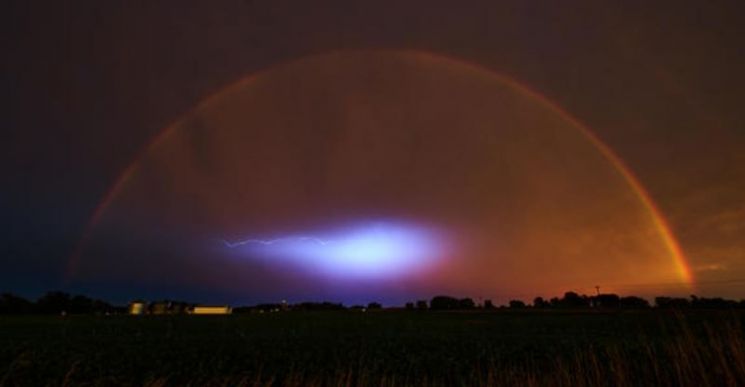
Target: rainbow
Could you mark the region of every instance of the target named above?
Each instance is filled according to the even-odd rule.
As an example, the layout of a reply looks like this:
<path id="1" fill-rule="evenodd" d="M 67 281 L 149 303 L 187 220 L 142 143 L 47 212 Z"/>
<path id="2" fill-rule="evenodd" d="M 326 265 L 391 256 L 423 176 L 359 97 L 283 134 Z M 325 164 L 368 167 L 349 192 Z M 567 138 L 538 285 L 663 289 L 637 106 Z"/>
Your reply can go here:
<path id="1" fill-rule="evenodd" d="M 466 61 L 424 51 L 412 50 L 376 50 L 372 52 L 402 55 L 421 61 L 434 61 L 467 69 L 481 76 L 495 80 L 540 103 L 573 125 L 591 142 L 622 176 L 631 187 L 649 215 L 666 248 L 669 252 L 678 275 L 688 286 L 693 286 L 694 280 L 690 266 L 666 219 L 640 181 L 615 153 L 587 126 L 574 117 L 568 112 L 538 92 L 510 78 L 483 66 Z M 113 184 L 103 196 L 85 227 L 80 239 L 68 262 L 65 278 L 68 280 L 74 275 L 84 249 L 93 231 L 105 213 L 110 204 L 118 195 L 137 170 L 141 159 L 163 143 L 193 112 L 198 112 L 219 99 L 218 97 L 249 85 L 265 73 L 277 67 L 287 65 L 295 60 L 278 64 L 243 78 L 220 89 L 205 98 L 192 110 L 178 119 L 155 135 L 124 170 L 120 174 Z M 332 52 L 319 55 L 328 55 L 345 51 Z"/>

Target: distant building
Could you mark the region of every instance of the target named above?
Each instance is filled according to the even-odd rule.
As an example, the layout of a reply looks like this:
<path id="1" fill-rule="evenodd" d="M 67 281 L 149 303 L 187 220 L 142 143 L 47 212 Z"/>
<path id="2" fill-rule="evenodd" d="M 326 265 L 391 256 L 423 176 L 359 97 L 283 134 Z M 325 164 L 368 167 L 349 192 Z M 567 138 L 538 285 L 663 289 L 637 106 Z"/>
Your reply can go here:
<path id="1" fill-rule="evenodd" d="M 192 314 L 203 315 L 224 315 L 232 313 L 232 308 L 229 306 L 195 306 L 191 312 Z"/>
<path id="2" fill-rule="evenodd" d="M 145 312 L 145 303 L 141 301 L 134 301 L 129 304 L 129 306 L 128 311 L 130 315 L 143 315 Z"/>
<path id="3" fill-rule="evenodd" d="M 169 314 L 170 312 L 170 306 L 171 306 L 170 302 L 154 302 L 150 304 L 149 309 L 149 313 L 151 314 L 158 315 Z"/>

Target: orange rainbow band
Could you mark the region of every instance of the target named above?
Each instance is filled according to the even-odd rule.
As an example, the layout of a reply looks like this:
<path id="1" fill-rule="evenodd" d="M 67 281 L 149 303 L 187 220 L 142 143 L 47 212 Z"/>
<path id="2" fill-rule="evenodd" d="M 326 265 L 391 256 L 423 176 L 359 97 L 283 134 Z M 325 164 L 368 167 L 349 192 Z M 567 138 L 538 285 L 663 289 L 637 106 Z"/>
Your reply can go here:
<path id="1" fill-rule="evenodd" d="M 510 78 L 495 72 L 488 68 L 466 61 L 424 51 L 412 50 L 367 50 L 377 52 L 387 52 L 415 57 L 422 60 L 443 62 L 464 66 L 481 75 L 486 75 L 537 101 L 550 109 L 575 126 L 589 140 L 626 180 L 646 209 L 672 258 L 678 275 L 687 285 L 692 286 L 694 280 L 691 269 L 681 248 L 674 236 L 665 218 L 639 180 L 613 151 L 603 142 L 585 125 L 545 96 Z M 199 111 L 214 101 L 224 93 L 244 87 L 263 74 L 273 68 L 291 63 L 296 60 L 281 63 L 243 78 L 222 88 L 206 97 L 193 109 L 154 136 L 131 163 L 124 169 L 115 182 L 103 197 L 85 228 L 83 234 L 68 263 L 65 279 L 70 279 L 75 272 L 83 250 L 93 231 L 108 207 L 136 171 L 142 158 L 157 147 L 161 143 L 193 112 Z"/>

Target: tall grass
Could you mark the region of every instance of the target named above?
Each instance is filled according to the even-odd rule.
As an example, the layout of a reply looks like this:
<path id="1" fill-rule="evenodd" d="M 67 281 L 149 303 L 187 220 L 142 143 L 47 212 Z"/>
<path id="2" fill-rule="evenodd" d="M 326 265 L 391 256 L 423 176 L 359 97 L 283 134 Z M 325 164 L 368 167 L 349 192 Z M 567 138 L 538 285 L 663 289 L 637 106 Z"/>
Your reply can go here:
<path id="1" fill-rule="evenodd" d="M 72 325 L 66 326 L 63 342 L 71 348 L 56 355 L 70 358 L 54 358 L 55 350 L 47 348 L 40 342 L 18 346 L 14 357 L 0 364 L 0 386 L 33 385 L 136 385 L 159 386 L 182 385 L 229 386 L 590 386 L 745 386 L 745 341 L 743 337 L 743 316 L 733 313 L 705 312 L 687 313 L 649 312 L 638 316 L 595 316 L 579 313 L 573 316 L 530 314 L 520 315 L 476 314 L 465 316 L 434 314 L 420 318 L 407 315 L 381 315 L 363 320 L 340 314 L 281 322 L 282 316 L 267 323 L 236 319 L 195 322 L 155 320 L 125 333 L 146 338 L 138 344 L 141 351 L 158 351 L 162 345 L 178 345 L 196 333 L 179 324 L 193 324 L 204 329 L 223 327 L 223 331 L 203 332 L 199 340 L 215 340 L 190 342 L 195 352 L 151 354 L 120 348 L 80 345 Z M 273 334 L 271 341 L 290 338 L 288 343 L 277 344 L 275 353 L 270 353 L 258 338 Z M 98 328 L 96 336 L 109 345 L 120 331 L 103 332 Z M 340 349 L 345 340 L 353 340 L 354 344 Z M 371 338 L 355 338 L 354 334 L 370 334 Z M 329 332 L 318 329 L 332 323 Z M 148 359 L 138 364 L 137 354 Z M 255 334 L 246 336 L 245 325 Z M 475 319 L 485 323 L 472 324 Z M 403 329 L 413 323 L 410 331 Z"/>

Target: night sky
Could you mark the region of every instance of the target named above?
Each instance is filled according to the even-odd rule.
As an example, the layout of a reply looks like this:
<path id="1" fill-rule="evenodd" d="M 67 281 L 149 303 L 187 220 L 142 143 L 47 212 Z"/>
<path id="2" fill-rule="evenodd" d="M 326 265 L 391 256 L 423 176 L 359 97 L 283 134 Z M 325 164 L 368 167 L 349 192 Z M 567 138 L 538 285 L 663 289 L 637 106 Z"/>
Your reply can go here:
<path id="1" fill-rule="evenodd" d="M 272 1 L 178 2 L 18 2 L 2 4 L 3 93 L 0 288 L 32 297 L 54 288 L 122 301 L 138 297 L 240 303 L 329 299 L 349 303 L 379 300 L 392 305 L 441 293 L 499 300 L 557 295 L 568 289 L 586 293 L 602 290 L 645 295 L 693 293 L 745 298 L 745 81 L 744 9 L 740 2 L 468 2 L 292 2 Z"/>

